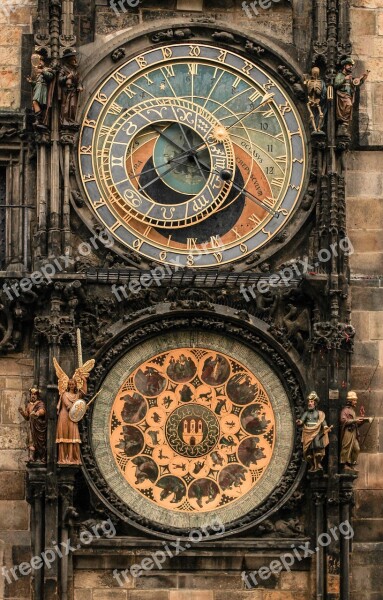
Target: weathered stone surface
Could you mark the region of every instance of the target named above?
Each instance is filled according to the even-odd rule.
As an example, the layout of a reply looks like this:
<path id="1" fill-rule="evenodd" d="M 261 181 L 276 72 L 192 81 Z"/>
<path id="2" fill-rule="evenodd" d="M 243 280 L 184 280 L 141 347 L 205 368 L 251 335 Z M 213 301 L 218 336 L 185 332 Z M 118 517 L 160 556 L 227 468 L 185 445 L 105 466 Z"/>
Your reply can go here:
<path id="1" fill-rule="evenodd" d="M 243 584 L 240 575 L 233 576 L 222 574 L 217 574 L 206 576 L 199 574 L 190 574 L 186 575 L 180 574 L 178 577 L 178 588 L 201 589 L 213 589 L 218 590 L 222 589 L 229 590 L 235 589 L 238 590 L 242 588 Z"/>
<path id="2" fill-rule="evenodd" d="M 0 428 L 0 449 L 24 449 L 26 445 L 26 435 L 25 430 L 20 427 L 16 426 L 6 426 L 2 425 Z"/>
<path id="3" fill-rule="evenodd" d="M 153 591 L 136 590 L 128 591 L 128 596 L 127 600 L 153 600 L 154 597 L 157 600 L 169 600 L 169 592 L 162 590 L 156 590 L 154 596 Z"/>
<path id="4" fill-rule="evenodd" d="M 355 327 L 356 333 L 356 338 L 358 341 L 369 340 L 370 338 L 370 332 L 369 328 L 370 324 L 370 317 L 368 311 L 353 311 L 351 317 L 351 324 Z"/>
<path id="5" fill-rule="evenodd" d="M 374 189 L 371 192 L 366 190 L 365 197 L 362 193 L 359 198 L 349 197 L 347 201 L 349 208 L 347 220 L 348 227 L 352 229 L 359 229 L 380 230 L 383 219 L 383 202 L 378 198 L 375 187 L 377 185 L 383 186 L 383 179 L 379 178 L 379 183 L 374 181 L 372 177 L 371 179 L 369 187 Z"/>
<path id="6" fill-rule="evenodd" d="M 74 592 L 74 600 L 92 600 L 92 590 L 88 589 L 75 589 Z"/>
<path id="7" fill-rule="evenodd" d="M 296 592 L 304 592 L 310 589 L 310 573 L 306 572 L 300 572 L 296 571 L 294 572 L 290 572 L 282 571 L 280 575 L 280 589 L 285 590 Z"/>
<path id="8" fill-rule="evenodd" d="M 122 575 L 121 571 L 118 571 L 119 579 L 113 576 L 113 572 L 108 570 L 93 571 L 83 570 L 77 570 L 75 573 L 75 579 L 74 584 L 76 588 L 117 588 L 121 587 L 125 589 L 134 587 L 134 578 L 128 573 L 126 578 Z"/>
<path id="9" fill-rule="evenodd" d="M 263 600 L 307 600 L 307 594 L 299 592 L 291 592 L 276 590 L 265 590 L 263 593 Z"/>
<path id="10" fill-rule="evenodd" d="M 352 309 L 358 310 L 373 311 L 381 311 L 383 304 L 383 288 L 377 288 L 357 285 L 353 284 L 351 290 Z"/>
<path id="11" fill-rule="evenodd" d="M 351 11 L 351 18 L 353 21 L 358 23 L 358 28 L 355 33 L 355 37 L 370 35 L 371 36 L 376 34 L 376 11 L 372 10 L 361 10 L 354 7 Z M 367 49 L 366 45 L 364 49 Z"/>
<path id="12" fill-rule="evenodd" d="M 375 419 L 371 424 L 369 423 L 363 424 L 360 429 L 360 442 L 361 448 L 364 453 L 375 453 L 379 451 L 379 419 Z"/>
<path id="13" fill-rule="evenodd" d="M 29 513 L 27 501 L 18 500 L 12 501 L 5 501 L 3 499 L 0 503 L 0 530 L 27 530 L 29 527 Z"/>
<path id="14" fill-rule="evenodd" d="M 381 367 L 376 368 L 376 363 L 375 366 L 363 367 L 356 366 L 352 368 L 351 379 L 351 386 L 353 389 L 366 390 L 369 388 L 371 383 L 373 382 L 373 389 L 383 389 L 383 368 Z"/>
<path id="15" fill-rule="evenodd" d="M 0 500 L 17 500 L 24 499 L 25 495 L 25 473 L 18 471 L 9 471 L 1 472 L 0 470 Z"/>
<path id="16" fill-rule="evenodd" d="M 367 518 L 382 518 L 383 494 L 383 490 L 357 490 L 355 497 L 356 504 L 355 507 L 355 515 L 358 519 Z"/>
<path id="17" fill-rule="evenodd" d="M 348 233 L 351 241 L 357 254 L 367 253 L 382 252 L 383 254 L 383 240 L 379 230 L 368 230 L 364 231 L 355 229 L 350 229 Z"/>
<path id="18" fill-rule="evenodd" d="M 170 590 L 169 595 L 169 600 L 214 600 L 214 595 L 213 591 L 197 590 Z"/>
<path id="19" fill-rule="evenodd" d="M 263 600 L 263 589 L 256 589 L 258 590 L 236 591 L 230 590 L 230 596 L 228 596 L 228 593 L 223 591 L 216 591 L 215 593 L 214 600 Z"/>
<path id="20" fill-rule="evenodd" d="M 362 172 L 367 170 L 371 173 L 375 172 L 379 174 L 381 173 L 381 163 L 383 155 L 383 150 L 382 152 L 376 151 L 370 151 L 366 150 L 364 151 L 353 151 L 349 153 L 346 157 L 347 171 L 347 179 L 352 171 Z"/>
<path id="21" fill-rule="evenodd" d="M 127 600 L 127 590 L 111 590 L 101 589 L 99 590 L 93 590 L 92 600 Z"/>
<path id="22" fill-rule="evenodd" d="M 375 342 L 367 341 L 361 342 L 357 340 L 354 347 L 353 366 L 373 366 L 374 370 L 379 360 L 379 344 L 376 340 Z"/>
<path id="23" fill-rule="evenodd" d="M 0 412 L 1 422 L 6 425 L 11 424 L 19 424 L 25 421 L 20 414 L 18 410 L 20 403 L 20 395 L 18 392 L 5 390 L 0 393 Z"/>
<path id="24" fill-rule="evenodd" d="M 202 11 L 203 5 L 203 0 L 177 0 L 177 10 L 181 10 Z"/>
<path id="25" fill-rule="evenodd" d="M 165 589 L 174 588 L 178 587 L 176 574 L 172 575 L 152 574 L 154 575 L 147 574 L 143 575 L 135 580 L 135 587 L 138 589 Z M 179 585 L 179 587 L 188 587 L 190 586 L 185 586 Z"/>
<path id="26" fill-rule="evenodd" d="M 27 452 L 24 450 L 0 450 L 0 471 L 10 471 L 25 470 L 25 463 L 27 459 Z"/>
<path id="27" fill-rule="evenodd" d="M 383 311 L 379 311 L 371 314 L 370 317 L 370 333 L 371 339 L 383 340 Z"/>
<path id="28" fill-rule="evenodd" d="M 350 265 L 352 273 L 362 273 L 365 275 L 378 275 L 383 272 L 383 253 L 359 253 L 355 252 L 350 258 Z"/>
<path id="29" fill-rule="evenodd" d="M 374 489 L 383 489 L 383 456 L 382 452 L 377 454 L 368 454 L 368 464 L 367 483 L 369 488 Z"/>
<path id="30" fill-rule="evenodd" d="M 355 489 L 364 489 L 368 488 L 368 460 L 369 454 L 361 452 L 358 459 L 358 466 L 357 464 L 358 472 L 358 477 L 354 484 Z"/>

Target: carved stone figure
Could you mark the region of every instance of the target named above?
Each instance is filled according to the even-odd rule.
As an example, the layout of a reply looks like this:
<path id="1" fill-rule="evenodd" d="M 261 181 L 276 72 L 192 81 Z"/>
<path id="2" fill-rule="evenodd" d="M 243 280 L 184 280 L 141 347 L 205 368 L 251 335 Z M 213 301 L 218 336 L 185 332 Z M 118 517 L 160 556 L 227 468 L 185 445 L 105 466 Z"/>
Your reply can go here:
<path id="1" fill-rule="evenodd" d="M 327 88 L 325 82 L 320 77 L 320 69 L 317 67 L 313 67 L 311 71 L 311 77 L 303 81 L 307 89 L 308 97 L 307 107 L 310 115 L 310 122 L 314 132 L 319 133 L 323 133 L 322 128 L 324 122 L 326 110 L 326 104 Z"/>
<path id="2" fill-rule="evenodd" d="M 46 462 L 46 442 L 47 433 L 46 410 L 44 402 L 41 399 L 40 392 L 37 388 L 33 387 L 29 389 L 29 400 L 25 408 L 20 407 L 18 410 L 25 420 L 28 421 L 28 460 L 35 462 Z"/>
<path id="3" fill-rule="evenodd" d="M 347 395 L 346 405 L 342 410 L 340 414 L 340 425 L 341 429 L 340 438 L 341 449 L 340 456 L 340 462 L 344 470 L 355 470 L 354 467 L 357 463 L 358 456 L 360 451 L 359 440 L 359 427 L 364 423 L 372 421 L 372 418 L 362 416 L 357 418 L 355 410 L 357 402 L 357 394 L 353 391 L 349 391 Z"/>
<path id="4" fill-rule="evenodd" d="M 69 48 L 63 51 L 62 64 L 59 74 L 59 99 L 61 102 L 61 108 L 60 119 L 62 125 L 72 125 L 76 123 L 76 115 L 79 95 L 83 88 L 78 71 L 78 64 L 75 50 Z"/>
<path id="5" fill-rule="evenodd" d="M 58 445 L 58 464 L 81 464 L 80 451 L 80 446 L 81 442 L 77 419 L 75 422 L 71 417 L 71 409 L 76 402 L 86 395 L 87 389 L 87 381 L 90 372 L 93 368 L 95 363 L 93 359 L 88 361 L 83 365 L 77 368 L 71 380 L 65 373 L 54 357 L 53 361 L 58 379 L 58 383 L 60 398 L 57 406 L 58 418 L 56 434 L 56 442 Z"/>
<path id="6" fill-rule="evenodd" d="M 300 419 L 297 420 L 297 425 L 303 427 L 302 434 L 303 453 L 305 461 L 310 465 L 309 472 L 315 472 L 323 469 L 322 465 L 322 461 L 325 455 L 325 449 L 329 443 L 328 432 L 333 428 L 327 426 L 324 412 L 317 409 L 319 398 L 316 392 L 311 392 L 307 398 L 308 407 Z"/>
<path id="7" fill-rule="evenodd" d="M 31 76 L 27 77 L 27 81 L 32 84 L 33 88 L 32 105 L 36 120 L 35 125 L 40 128 L 46 128 L 48 120 L 48 110 L 51 104 L 53 89 L 52 83 L 54 78 L 54 71 L 45 64 L 45 58 L 39 54 L 33 54 L 31 58 L 32 70 Z"/>
<path id="8" fill-rule="evenodd" d="M 352 120 L 353 110 L 356 88 L 363 85 L 368 76 L 369 70 L 360 78 L 353 78 L 352 73 L 355 63 L 353 59 L 348 57 L 341 62 L 342 69 L 338 73 L 335 78 L 334 87 L 336 91 L 336 107 L 337 121 L 339 126 L 338 133 L 340 136 L 348 133 L 349 126 Z"/>

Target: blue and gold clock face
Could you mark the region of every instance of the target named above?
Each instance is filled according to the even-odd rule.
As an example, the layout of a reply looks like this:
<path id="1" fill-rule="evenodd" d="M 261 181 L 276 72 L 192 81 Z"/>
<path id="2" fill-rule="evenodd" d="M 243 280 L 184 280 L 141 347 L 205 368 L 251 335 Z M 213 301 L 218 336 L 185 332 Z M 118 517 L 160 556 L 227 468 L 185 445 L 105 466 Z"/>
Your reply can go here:
<path id="1" fill-rule="evenodd" d="M 102 84 L 89 102 L 80 133 L 79 156 L 80 173 L 89 203 L 100 221 L 122 244 L 150 259 L 181 266 L 211 267 L 239 260 L 269 242 L 286 223 L 297 206 L 306 174 L 306 144 L 299 115 L 287 94 L 263 69 L 239 55 L 215 46 L 202 44 L 179 44 L 154 48 L 133 58 L 112 73 Z"/>

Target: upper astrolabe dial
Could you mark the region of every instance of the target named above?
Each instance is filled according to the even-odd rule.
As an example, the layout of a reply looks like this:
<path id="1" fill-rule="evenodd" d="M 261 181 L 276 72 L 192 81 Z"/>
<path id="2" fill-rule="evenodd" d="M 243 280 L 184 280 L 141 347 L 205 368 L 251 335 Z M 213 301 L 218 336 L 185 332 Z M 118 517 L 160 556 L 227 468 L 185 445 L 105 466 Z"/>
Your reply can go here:
<path id="1" fill-rule="evenodd" d="M 238 260 L 269 242 L 287 222 L 297 206 L 306 174 L 306 144 L 299 115 L 287 94 L 262 68 L 231 51 L 205 44 L 179 44 L 154 48 L 136 56 L 117 69 L 102 83 L 89 102 L 81 130 L 79 144 L 79 167 L 84 188 L 91 207 L 99 219 L 121 243 L 151 260 L 193 267 L 211 267 Z"/>

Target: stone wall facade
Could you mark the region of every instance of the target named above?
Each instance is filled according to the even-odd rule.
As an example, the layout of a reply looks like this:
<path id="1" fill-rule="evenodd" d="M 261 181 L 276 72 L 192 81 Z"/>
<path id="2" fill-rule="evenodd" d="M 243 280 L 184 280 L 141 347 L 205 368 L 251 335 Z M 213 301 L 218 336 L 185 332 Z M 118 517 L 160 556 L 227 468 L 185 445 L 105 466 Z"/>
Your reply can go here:
<path id="1" fill-rule="evenodd" d="M 352 560 L 352 600 L 382 600 L 381 565 L 383 558 L 383 354 L 383 100 L 383 8 L 380 0 L 352 0 L 352 39 L 358 70 L 371 69 L 369 78 L 361 93 L 357 106 L 359 116 L 354 125 L 354 146 L 347 156 L 347 211 L 348 231 L 355 251 L 350 260 L 352 295 L 351 299 L 352 323 L 357 330 L 355 350 L 352 362 L 352 388 L 357 391 L 368 415 L 376 417 L 371 425 L 362 429 L 362 452 L 360 456 L 353 522 L 355 530 Z M 265 583 L 261 589 L 246 590 L 239 574 L 241 570 L 259 568 L 256 553 L 246 546 L 229 555 L 209 550 L 198 565 L 191 555 L 165 565 L 164 569 L 125 584 L 121 589 L 112 575 L 113 568 L 124 568 L 145 558 L 145 551 L 126 550 L 120 564 L 104 555 L 100 558 L 78 555 L 75 560 L 74 600 L 227 600 L 311 600 L 315 589 L 315 571 L 306 563 L 295 565 L 292 572 L 284 572 Z M 14 565 L 30 558 L 30 511 L 25 496 L 25 425 L 17 410 L 33 382 L 33 356 L 27 341 L 24 352 L 0 357 L 0 564 Z M 240 0 L 210 0 L 203 16 L 217 19 L 233 27 L 276 38 L 288 49 L 294 45 L 298 56 L 303 56 L 310 43 L 309 2 L 291 2 L 298 15 L 293 21 L 291 3 L 282 2 L 250 19 L 243 11 Z M 31 34 L 37 3 L 19 1 L 7 15 L 0 9 L 0 110 L 11 111 L 22 108 L 22 34 Z M 98 42 L 109 42 L 115 32 L 163 19 L 199 18 L 202 13 L 184 8 L 193 1 L 180 4 L 182 10 L 177 10 L 177 0 L 152 2 L 145 0 L 142 7 L 117 17 L 104 0 L 96 0 L 94 19 Z M 30 600 L 30 581 L 27 575 L 12 583 L 0 580 L 0 600 Z M 87 43 L 86 12 L 88 4 L 84 1 L 81 13 L 84 57 L 90 54 L 93 46 Z"/>
<path id="2" fill-rule="evenodd" d="M 27 431 L 22 418 L 17 409 L 23 404 L 28 395 L 28 389 L 33 383 L 33 361 L 28 353 L 7 357 L 2 357 L 0 361 L 0 513 L 0 547 L 1 565 L 15 565 L 26 560 L 30 560 L 30 512 L 26 497 L 26 471 L 25 473 Z M 11 577 L 2 579 L 0 585 L 0 598 L 30 598 L 30 577 L 19 577 L 17 581 Z"/>
<path id="3" fill-rule="evenodd" d="M 25 58 L 22 52 L 22 37 L 23 35 L 32 33 L 32 21 L 36 18 L 37 4 L 37 0 L 13 0 L 8 2 L 2 2 L 0 9 L 0 77 L 1 82 L 0 99 L 0 109 L 13 110 L 20 108 L 21 104 L 21 89 L 25 82 L 22 82 L 22 68 Z"/>
<path id="4" fill-rule="evenodd" d="M 357 392 L 367 414 L 375 417 L 371 427 L 367 426 L 361 430 L 362 451 L 359 462 L 359 477 L 356 483 L 355 528 L 352 580 L 353 598 L 378 600 L 382 595 L 381 562 L 382 558 L 383 520 L 382 504 L 383 498 L 383 307 L 383 245 L 382 241 L 383 219 L 383 84 L 382 80 L 383 64 L 383 8 L 379 0 L 353 0 L 352 5 L 352 41 L 355 54 L 361 63 L 359 68 L 372 70 L 361 94 L 359 120 L 359 149 L 349 153 L 347 163 L 347 211 L 348 233 L 356 251 L 350 260 L 352 292 L 352 322 L 356 329 L 356 341 L 352 372 L 352 386 Z"/>

